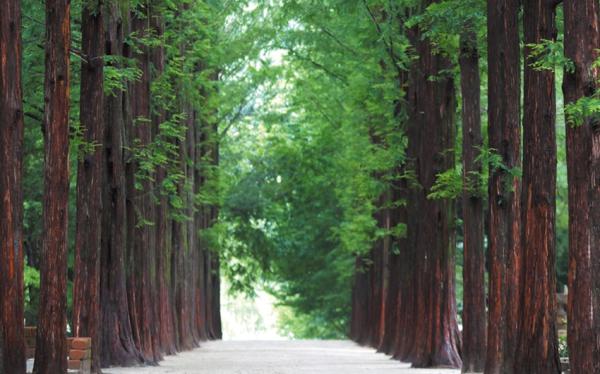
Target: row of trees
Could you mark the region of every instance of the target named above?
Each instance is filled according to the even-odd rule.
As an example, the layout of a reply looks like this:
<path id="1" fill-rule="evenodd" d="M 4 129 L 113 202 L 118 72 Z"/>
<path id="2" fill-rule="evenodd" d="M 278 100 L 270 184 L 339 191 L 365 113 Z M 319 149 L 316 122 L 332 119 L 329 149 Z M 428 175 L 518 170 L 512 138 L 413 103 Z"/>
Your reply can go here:
<path id="1" fill-rule="evenodd" d="M 90 1 L 46 0 L 44 12 L 31 3 L 12 0 L 5 2 L 0 21 L 0 132 L 1 150 L 0 220 L 0 373 L 25 373 L 24 312 L 25 299 L 24 290 L 24 232 L 37 222 L 24 222 L 24 189 L 23 162 L 29 139 L 24 140 L 26 116 L 43 136 L 44 151 L 43 186 L 42 246 L 37 259 L 26 258 L 28 264 L 38 263 L 41 277 L 36 352 L 34 373 L 66 373 L 68 328 L 74 336 L 92 337 L 93 372 L 100 372 L 100 366 L 154 364 L 167 355 L 196 346 L 201 340 L 221 338 L 219 262 L 211 229 L 218 216 L 216 194 L 218 155 L 217 115 L 214 101 L 219 70 L 208 53 L 223 19 L 218 7 L 202 1 Z M 22 35 L 31 35 L 31 30 L 20 25 L 24 13 L 32 18 L 45 13 L 45 22 L 37 19 L 30 28 L 45 27 L 45 37 L 33 56 L 23 56 Z M 22 61 L 45 62 L 43 95 L 24 95 L 22 76 L 35 75 L 35 67 L 23 72 Z M 69 232 L 69 202 L 75 202 L 74 233 Z M 70 176 L 70 166 L 77 166 L 76 180 Z M 71 312 L 68 290 L 72 281 L 73 287 Z M 81 29 L 71 33 L 72 24 Z"/>
<path id="2" fill-rule="evenodd" d="M 572 373 L 598 373 L 599 351 L 597 344 L 598 268 L 595 252 L 598 242 L 595 232 L 600 225 L 594 208 L 597 203 L 597 122 L 598 52 L 600 29 L 600 9 L 596 0 L 567 1 L 521 0 L 487 1 L 487 13 L 483 1 L 422 1 L 417 4 L 371 10 L 375 26 L 391 17 L 404 26 L 401 31 L 411 43 L 415 59 L 397 75 L 400 87 L 407 87 L 401 103 L 409 115 L 400 125 L 407 137 L 406 163 L 398 166 L 399 176 L 383 194 L 374 217 L 383 229 L 403 222 L 407 235 L 376 241 L 369 255 L 357 257 L 350 336 L 420 367 L 442 365 L 462 367 L 464 372 L 509 373 L 560 373 L 556 320 L 556 188 L 557 184 L 556 101 L 555 76 L 564 70 L 563 87 L 565 102 L 569 210 L 568 345 Z M 456 68 L 460 79 L 460 110 L 462 126 L 462 181 L 453 178 L 454 167 L 456 90 L 451 72 Z M 462 340 L 458 328 L 455 295 L 455 232 L 462 234 L 463 264 Z M 481 71 L 487 80 L 487 117 L 481 115 Z M 459 45 L 445 42 L 449 33 L 460 31 Z M 481 118 L 487 119 L 487 143 L 483 139 Z M 487 51 L 487 62 L 480 67 L 479 51 Z M 463 223 L 458 225 L 456 207 Z M 489 291 L 486 297 L 486 268 Z M 398 204 L 381 204 L 390 199 Z"/>

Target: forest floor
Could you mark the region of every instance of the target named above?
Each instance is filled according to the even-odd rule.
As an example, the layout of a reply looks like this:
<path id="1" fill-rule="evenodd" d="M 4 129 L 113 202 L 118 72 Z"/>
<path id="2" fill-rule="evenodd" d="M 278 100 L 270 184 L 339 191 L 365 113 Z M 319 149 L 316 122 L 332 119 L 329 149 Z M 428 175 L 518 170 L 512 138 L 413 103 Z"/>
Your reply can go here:
<path id="1" fill-rule="evenodd" d="M 203 343 L 201 348 L 188 352 L 181 353 L 176 356 L 168 357 L 157 367 L 131 368 L 112 368 L 103 370 L 103 374 L 139 374 L 143 373 L 154 374 L 281 374 L 380 374 L 457 374 L 460 370 L 438 369 L 411 369 L 409 364 L 401 363 L 371 349 L 361 347 L 349 341 L 319 341 L 302 340 L 298 341 L 219 341 Z"/>

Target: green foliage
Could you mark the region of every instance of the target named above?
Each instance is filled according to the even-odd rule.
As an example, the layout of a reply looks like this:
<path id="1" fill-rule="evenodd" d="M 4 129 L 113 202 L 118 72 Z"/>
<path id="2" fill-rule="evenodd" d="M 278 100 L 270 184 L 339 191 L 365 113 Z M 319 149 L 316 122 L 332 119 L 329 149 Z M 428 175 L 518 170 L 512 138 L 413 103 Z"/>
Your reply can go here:
<path id="1" fill-rule="evenodd" d="M 350 294 L 356 255 L 367 253 L 376 239 L 385 236 L 400 237 L 405 234 L 405 224 L 400 224 L 388 230 L 379 229 L 374 218 L 379 197 L 395 181 L 408 176 L 399 175 L 396 168 L 403 162 L 406 140 L 400 127 L 406 116 L 398 103 L 403 97 L 397 79 L 398 69 L 405 69 L 411 58 L 407 41 L 394 21 L 375 23 L 376 10 L 384 7 L 391 12 L 398 12 L 395 4 L 379 1 L 356 3 L 337 0 L 324 3 L 306 1 L 262 3 L 238 9 L 230 19 L 232 29 L 227 35 L 232 46 L 240 48 L 239 41 L 245 41 L 245 55 L 224 66 L 222 92 L 226 92 L 218 117 L 225 118 L 220 127 L 227 132 L 221 143 L 221 169 L 223 204 L 221 218 L 225 237 L 220 247 L 225 260 L 223 270 L 234 291 L 252 293 L 253 285 L 262 284 L 281 304 L 281 329 L 294 337 L 340 338 L 347 334 Z"/>
<path id="2" fill-rule="evenodd" d="M 24 288 L 25 310 L 25 318 L 28 325 L 32 325 L 37 319 L 37 313 L 39 301 L 40 274 L 38 269 L 25 265 L 24 274 Z"/>
<path id="3" fill-rule="evenodd" d="M 558 349 L 560 358 L 569 358 L 569 353 L 567 341 L 567 336 L 565 335 L 559 335 L 558 340 Z"/>
<path id="4" fill-rule="evenodd" d="M 583 125 L 588 120 L 595 124 L 600 123 L 600 97 L 595 96 L 589 97 L 585 96 L 580 98 L 577 102 L 569 104 L 565 106 L 565 113 L 568 125 L 572 127 L 577 127 Z"/>
<path id="5" fill-rule="evenodd" d="M 128 59 L 122 56 L 112 56 L 108 55 L 104 57 L 104 91 L 105 95 L 114 95 L 118 91 L 125 91 L 129 82 L 139 81 L 142 76 L 142 72 L 136 65 L 135 61 L 132 59 Z"/>
<path id="6" fill-rule="evenodd" d="M 559 68 L 563 68 L 568 72 L 573 73 L 575 69 L 574 63 L 564 55 L 564 48 L 562 40 L 542 40 L 541 43 L 535 44 L 527 44 L 527 48 L 529 48 L 529 63 L 534 69 L 539 71 L 544 70 L 556 71 Z"/>
<path id="7" fill-rule="evenodd" d="M 436 176 L 436 181 L 432 187 L 429 194 L 426 196 L 430 199 L 455 199 L 462 195 L 463 187 L 463 183 L 461 171 L 453 168 L 441 173 Z"/>

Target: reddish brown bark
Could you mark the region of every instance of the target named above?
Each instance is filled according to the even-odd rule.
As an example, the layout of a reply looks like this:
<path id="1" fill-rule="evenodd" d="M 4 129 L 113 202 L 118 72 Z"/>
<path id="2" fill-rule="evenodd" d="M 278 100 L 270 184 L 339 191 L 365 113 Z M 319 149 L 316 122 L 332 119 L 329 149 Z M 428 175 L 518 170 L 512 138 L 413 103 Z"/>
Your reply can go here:
<path id="1" fill-rule="evenodd" d="M 67 233 L 69 178 L 69 91 L 70 74 L 69 69 L 70 31 L 70 0 L 47 0 L 46 5 L 46 17 L 45 76 L 44 93 L 45 97 L 44 118 L 45 159 L 44 172 L 43 243 L 41 265 L 40 305 L 39 310 L 40 320 L 38 324 L 34 374 L 65 374 L 67 367 L 66 323 L 67 258 Z"/>
<path id="2" fill-rule="evenodd" d="M 432 200 L 427 197 L 437 175 L 454 167 L 453 143 L 455 134 L 453 116 L 455 108 L 454 80 L 443 72 L 450 67 L 450 62 L 444 57 L 436 53 L 428 40 L 423 38 L 418 29 L 410 30 L 411 41 L 419 58 L 411 67 L 407 97 L 409 113 L 407 156 L 410 160 L 419 187 L 410 189 L 408 203 L 408 244 L 410 261 L 406 261 L 406 270 L 409 275 L 401 294 L 401 303 L 407 307 L 400 313 L 408 319 L 402 322 L 399 332 L 402 341 L 398 344 L 396 356 L 412 363 L 417 367 L 444 366 L 461 367 L 461 360 L 459 354 L 460 341 L 456 315 L 456 305 L 454 287 L 454 211 L 452 202 L 447 200 Z M 422 3 L 424 8 L 433 2 L 427 0 Z"/>
<path id="3" fill-rule="evenodd" d="M 366 305 L 368 309 L 368 315 L 366 328 L 367 332 L 364 343 L 374 347 L 379 347 L 382 341 L 385 328 L 385 305 L 387 289 L 386 271 L 389 251 L 389 236 L 386 236 L 377 240 L 369 256 L 371 265 L 368 269 L 369 285 L 368 299 L 366 301 Z M 389 210 L 386 206 L 389 202 L 389 197 L 387 191 L 382 193 L 377 204 L 379 210 L 373 215 L 377 223 L 377 227 L 384 230 L 389 229 Z"/>
<path id="4" fill-rule="evenodd" d="M 187 321 L 188 327 L 188 332 L 191 336 L 195 346 L 197 346 L 201 340 L 199 331 L 196 325 L 197 315 L 199 311 L 197 307 L 198 304 L 195 299 L 196 294 L 194 285 L 198 282 L 199 276 L 197 259 L 199 246 L 198 239 L 198 233 L 199 229 L 196 225 L 194 214 L 196 209 L 195 202 L 195 193 L 196 175 L 195 171 L 197 159 L 196 154 L 197 149 L 196 140 L 196 120 L 193 108 L 189 105 L 187 109 L 187 120 L 186 147 L 187 159 L 185 173 L 188 186 L 185 197 L 186 205 L 186 209 L 185 214 L 187 218 L 187 240 L 189 248 L 188 261 L 186 261 L 188 277 L 186 287 L 186 295 L 189 313 L 189 317 Z"/>
<path id="5" fill-rule="evenodd" d="M 208 340 L 208 329 L 206 325 L 207 319 L 207 302 L 206 279 L 205 252 L 205 243 L 198 236 L 198 242 L 196 246 L 196 264 L 198 272 L 196 282 L 194 285 L 195 290 L 196 314 L 196 320 L 195 322 L 199 337 L 201 341 Z M 196 127 L 195 136 L 195 143 L 196 149 L 194 167 L 194 191 L 197 195 L 205 186 L 205 168 L 203 165 L 203 159 L 206 154 L 206 132 L 204 129 L 204 122 L 197 113 L 194 114 Z M 197 231 L 206 228 L 206 208 L 203 206 L 198 206 L 195 212 L 194 219 L 194 224 Z M 206 95 L 205 91 L 202 95 Z"/>
<path id="6" fill-rule="evenodd" d="M 106 126 L 104 146 L 105 150 L 105 157 L 103 200 L 103 214 L 101 268 L 101 304 L 102 314 L 101 361 L 103 368 L 111 365 L 128 366 L 142 363 L 142 358 L 134 343 L 129 314 L 126 287 L 125 260 L 127 240 L 127 228 L 125 170 L 125 161 L 124 148 L 127 143 L 125 127 L 126 119 L 127 93 L 120 90 L 116 90 L 105 97 L 104 117 Z M 123 55 L 125 25 L 129 22 L 124 22 L 118 4 L 110 1 L 107 5 L 106 40 L 106 55 L 117 57 Z M 116 66 L 120 65 L 115 61 Z"/>
<path id="7" fill-rule="evenodd" d="M 352 309 L 350 332 L 350 338 L 360 344 L 365 344 L 367 331 L 366 328 L 368 325 L 368 311 L 369 309 L 367 304 L 369 288 L 369 280 L 368 267 L 363 256 L 357 256 L 356 258 L 354 276 L 354 281 L 352 291 Z"/>
<path id="8" fill-rule="evenodd" d="M 571 370 L 574 373 L 594 373 L 600 371 L 600 349 L 597 337 L 600 332 L 600 317 L 592 311 L 600 309 L 600 255 L 597 244 L 600 239 L 600 202 L 597 172 L 600 168 L 600 138 L 597 118 L 588 117 L 581 123 L 572 123 L 567 117 L 567 156 L 569 191 L 569 253 L 568 340 Z M 564 39 L 565 55 L 574 63 L 574 71 L 566 69 L 564 77 L 563 88 L 566 104 L 573 104 L 583 97 L 591 97 L 597 93 L 598 88 L 599 70 L 592 65 L 598 57 L 598 46 L 600 46 L 600 6 L 596 0 L 575 0 L 563 2 L 565 35 Z"/>
<path id="9" fill-rule="evenodd" d="M 210 305 L 211 309 L 211 333 L 210 337 L 214 340 L 222 339 L 223 335 L 222 330 L 222 322 L 220 308 L 220 296 L 221 292 L 220 273 L 220 261 L 219 257 L 217 253 L 215 253 L 212 259 L 212 271 L 211 273 L 212 279 L 211 283 L 212 287 L 212 297 Z"/>
<path id="10" fill-rule="evenodd" d="M 462 197 L 464 262 L 463 271 L 464 298 L 463 305 L 462 357 L 463 363 L 462 372 L 471 373 L 483 372 L 485 365 L 486 335 L 486 320 L 484 238 L 483 224 L 484 220 L 483 198 L 481 194 L 481 176 L 482 170 L 481 163 L 477 161 L 483 143 L 481 129 L 480 88 L 479 55 L 476 36 L 473 31 L 467 31 L 461 35 L 459 60 L 461 83 L 463 140 L 462 148 L 463 160 L 463 192 Z"/>
<path id="11" fill-rule="evenodd" d="M 488 127 L 489 147 L 500 156 L 504 167 L 490 165 L 489 204 L 489 261 L 490 265 L 489 292 L 488 341 L 485 373 L 513 373 L 518 315 L 518 290 L 520 266 L 520 237 L 521 233 L 520 216 L 520 181 L 513 171 L 520 167 L 520 101 L 519 31 L 518 22 L 519 0 L 488 0 L 488 94 L 489 100 L 488 107 L 489 123 Z"/>
<path id="12" fill-rule="evenodd" d="M 3 9 L 0 13 L 0 171 L 0 213 L 0 276 L 0 372 L 8 374 L 25 374 L 25 349 L 23 323 L 24 316 L 23 279 L 23 253 L 22 222 L 23 218 L 22 163 L 23 129 L 24 125 L 21 74 L 21 58 L 22 54 L 21 35 L 21 5 L 19 0 L 9 0 L 2 4 Z"/>
<path id="13" fill-rule="evenodd" d="M 212 268 L 212 275 L 213 279 L 212 283 L 213 291 L 213 297 L 211 305 L 212 309 L 213 333 L 213 339 L 221 339 L 223 338 L 220 295 L 221 297 L 220 256 L 218 248 L 214 248 L 215 252 L 213 257 Z M 212 140 L 212 158 L 211 156 L 213 170 L 212 177 L 216 186 L 217 184 L 218 186 L 220 158 L 220 148 L 219 129 L 217 123 L 213 123 L 211 136 Z M 211 208 L 211 227 L 218 223 L 219 217 L 219 206 L 214 203 Z M 215 74 L 212 80 L 218 80 L 217 75 Z"/>
<path id="14" fill-rule="evenodd" d="M 520 289 L 521 304 L 514 372 L 539 373 L 561 373 L 558 351 L 558 343 L 555 323 L 556 319 L 555 230 L 556 168 L 557 158 L 555 124 L 556 116 L 554 71 L 545 70 L 538 71 L 531 65 L 534 61 L 529 45 L 556 39 L 555 14 L 555 3 L 545 0 L 525 0 L 523 4 L 524 8 L 524 35 L 526 44 L 524 62 L 524 86 L 523 161 L 522 220 L 523 228 L 522 247 L 522 267 L 520 279 Z"/>
<path id="15" fill-rule="evenodd" d="M 101 1 L 85 3 L 82 12 L 82 52 L 84 56 L 81 68 L 81 84 L 80 119 L 83 132 L 84 149 L 78 164 L 77 187 L 77 205 L 73 303 L 73 328 L 74 336 L 92 338 L 92 373 L 100 372 L 100 324 L 101 320 L 100 307 L 100 249 L 102 214 L 102 199 L 97 197 L 102 196 L 102 185 L 104 154 L 102 144 L 104 140 L 103 93 L 103 67 L 104 43 L 103 7 Z M 90 146 L 94 149 L 85 149 Z"/>
<path id="16" fill-rule="evenodd" d="M 175 317 L 178 339 L 178 346 L 179 350 L 188 350 L 193 348 L 195 344 L 194 337 L 192 333 L 193 320 L 192 309 L 195 305 L 189 295 L 194 293 L 192 287 L 193 269 L 190 264 L 193 254 L 194 243 L 190 243 L 190 230 L 194 229 L 193 225 L 193 221 L 188 222 L 180 218 L 173 221 L 173 248 L 175 259 L 175 268 L 174 272 L 175 280 Z M 179 156 L 178 161 L 181 172 L 184 176 L 188 176 L 189 171 L 187 165 L 190 151 L 188 141 L 189 133 L 191 125 L 189 108 L 185 108 L 189 118 L 185 124 L 187 129 L 185 139 L 178 141 Z M 186 181 L 182 181 L 178 184 L 177 192 L 186 207 L 177 213 L 184 216 L 188 212 L 187 208 L 189 203 L 190 197 L 185 185 Z"/>
<path id="17" fill-rule="evenodd" d="M 138 50 L 133 55 L 142 73 L 142 77 L 131 85 L 130 98 L 132 122 L 131 135 L 132 145 L 137 151 L 130 169 L 128 199 L 130 199 L 132 212 L 128 224 L 130 231 L 131 256 L 130 269 L 132 273 L 129 293 L 130 297 L 130 313 L 135 341 L 138 348 L 149 363 L 156 363 L 161 359 L 160 350 L 158 346 L 158 329 L 155 316 L 156 312 L 155 286 L 156 237 L 154 228 L 155 208 L 153 199 L 154 185 L 151 180 L 153 176 L 153 171 L 141 167 L 145 151 L 152 141 L 152 129 L 150 111 L 150 87 L 151 79 L 149 47 L 141 43 L 137 46 Z M 146 4 L 142 3 L 132 12 L 131 19 L 132 30 L 141 40 L 149 35 L 150 22 L 148 16 L 150 9 Z"/>
<path id="18" fill-rule="evenodd" d="M 171 355 L 176 353 L 176 340 L 173 319 L 173 303 L 171 293 L 171 258 L 172 252 L 171 225 L 168 196 L 166 191 L 162 191 L 161 187 L 168 173 L 163 166 L 159 166 L 156 173 L 156 187 L 158 191 L 155 222 L 156 248 L 156 272 L 157 296 L 156 311 L 160 353 Z M 159 79 L 164 72 L 165 62 L 165 52 L 163 46 L 156 46 L 151 52 L 151 62 L 155 75 L 154 79 Z M 153 104 L 152 127 L 155 137 L 160 137 L 160 125 L 166 120 L 167 114 L 164 108 L 166 104 L 157 100 Z M 157 38 L 161 38 L 164 33 L 164 26 L 162 18 L 159 14 L 154 14 L 151 19 L 151 26 Z"/>
<path id="19" fill-rule="evenodd" d="M 386 293 L 385 309 L 384 314 L 384 327 L 383 335 L 379 350 L 388 354 L 393 354 L 399 334 L 400 307 L 401 297 L 401 287 L 403 280 L 401 257 L 396 251 L 402 252 L 406 250 L 406 237 L 391 238 L 390 249 L 388 256 L 388 289 Z M 390 227 L 394 227 L 400 224 L 405 224 L 407 220 L 406 206 L 400 202 L 406 197 L 407 190 L 405 180 L 400 180 L 393 183 L 391 187 L 391 200 L 395 203 L 401 203 L 390 210 Z"/>

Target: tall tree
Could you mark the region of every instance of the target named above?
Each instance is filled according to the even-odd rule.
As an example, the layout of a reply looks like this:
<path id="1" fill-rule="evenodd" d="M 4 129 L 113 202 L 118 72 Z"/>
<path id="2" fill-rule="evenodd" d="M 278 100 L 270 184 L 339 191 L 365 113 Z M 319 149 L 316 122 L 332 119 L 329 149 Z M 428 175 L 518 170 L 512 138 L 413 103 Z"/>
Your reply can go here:
<path id="1" fill-rule="evenodd" d="M 101 284 L 100 288 L 102 313 L 101 362 L 103 367 L 111 365 L 129 366 L 142 362 L 142 357 L 134 342 L 128 307 L 125 266 L 127 239 L 126 185 L 125 170 L 126 147 L 128 143 L 125 124 L 128 118 L 128 91 L 123 87 L 117 87 L 106 96 L 104 102 L 105 139 L 103 143 L 105 150 L 104 185 L 102 199 L 104 200 L 102 213 L 103 217 L 101 247 Z M 106 23 L 105 54 L 110 57 L 110 67 L 114 69 L 124 68 L 123 60 L 125 35 L 129 24 L 128 13 L 123 11 L 117 2 L 110 1 L 105 4 Z"/>
<path id="2" fill-rule="evenodd" d="M 523 23 L 525 44 L 524 71 L 523 174 L 523 186 L 521 203 L 523 232 L 522 241 L 522 266 L 520 278 L 520 288 L 521 308 L 518 329 L 517 351 L 514 372 L 540 373 L 561 373 L 558 351 L 558 341 L 555 323 L 556 319 L 555 221 L 557 156 L 555 128 L 556 112 L 556 100 L 554 71 L 536 68 L 532 44 L 538 44 L 556 39 L 555 12 L 556 3 L 543 0 L 525 0 L 523 3 L 524 13 Z"/>
<path id="3" fill-rule="evenodd" d="M 25 374 L 25 349 L 23 325 L 24 314 L 23 281 L 23 244 L 22 233 L 23 211 L 22 168 L 23 131 L 24 127 L 22 86 L 21 79 L 21 60 L 22 56 L 21 35 L 21 0 L 10 0 L 3 3 L 3 9 L 0 13 L 0 187 L 0 247 L 0 372 L 8 374 Z"/>
<path id="4" fill-rule="evenodd" d="M 520 240 L 521 233 L 520 216 L 520 184 L 517 173 L 520 163 L 520 58 L 518 16 L 520 0 L 488 0 L 488 127 L 489 146 L 491 151 L 499 155 L 501 166 L 494 162 L 490 166 L 489 197 L 489 291 L 488 340 L 485 373 L 513 373 L 518 314 L 518 290 L 520 267 L 519 263 L 521 247 Z"/>
<path id="5" fill-rule="evenodd" d="M 46 5 L 45 81 L 44 86 L 45 105 L 44 110 L 44 138 L 45 142 L 44 175 L 43 241 L 41 267 L 40 307 L 39 312 L 42 317 L 38 324 L 34 373 L 39 374 L 56 374 L 65 373 L 67 368 L 66 316 L 67 266 L 67 234 L 69 175 L 69 122 L 70 78 L 69 63 L 71 35 L 70 30 L 70 0 L 47 0 Z"/>
<path id="6" fill-rule="evenodd" d="M 130 244 L 130 267 L 132 282 L 130 286 L 130 312 L 135 342 L 148 362 L 155 363 L 160 360 L 155 320 L 155 282 L 156 240 L 154 225 L 155 213 L 153 179 L 154 168 L 148 150 L 153 139 L 151 116 L 150 90 L 151 86 L 150 45 L 151 36 L 150 23 L 151 8 L 149 1 L 141 1 L 131 12 L 131 26 L 137 42 L 132 55 L 141 72 L 141 78 L 132 83 L 130 89 L 130 106 L 132 119 L 129 124 L 131 137 L 129 146 L 135 150 L 130 167 L 128 198 L 130 202 L 129 240 Z"/>
<path id="7" fill-rule="evenodd" d="M 597 244 L 600 239 L 600 192 L 599 181 L 596 174 L 600 168 L 600 141 L 598 117 L 584 112 L 584 119 L 567 118 L 567 155 L 569 194 L 569 268 L 568 283 L 569 287 L 568 304 L 568 340 L 571 370 L 575 373 L 591 373 L 600 371 L 600 351 L 597 338 L 600 331 L 600 317 L 594 312 L 600 308 L 600 255 Z M 563 88 L 566 105 L 577 105 L 580 100 L 588 100 L 598 94 L 599 68 L 593 64 L 599 56 L 598 51 L 600 44 L 600 6 L 596 0 L 563 1 L 564 13 L 564 39 L 565 55 L 573 64 L 572 68 L 566 68 L 564 77 Z"/>
<path id="8" fill-rule="evenodd" d="M 479 57 L 476 34 L 473 30 L 469 29 L 460 35 L 460 53 L 459 58 L 461 85 L 463 140 L 462 148 L 463 162 L 463 189 L 462 200 L 464 261 L 463 270 L 463 335 L 462 354 L 463 364 L 462 371 L 467 373 L 483 372 L 485 365 L 486 333 L 486 317 L 484 241 L 484 200 L 481 193 L 481 178 L 482 166 L 478 158 L 480 150 L 483 144 L 481 130 L 480 87 Z"/>
<path id="9" fill-rule="evenodd" d="M 424 37 L 417 26 L 410 30 L 410 39 L 419 58 L 411 66 L 407 99 L 409 114 L 407 156 L 414 171 L 416 187 L 411 189 L 407 208 L 411 217 L 407 224 L 409 246 L 414 260 L 411 272 L 411 283 L 414 290 L 410 293 L 411 297 L 400 301 L 410 304 L 411 321 L 405 322 L 404 329 L 413 340 L 400 345 L 399 357 L 413 363 L 415 367 L 444 366 L 460 367 L 462 363 L 459 353 L 459 334 L 456 316 L 454 269 L 454 248 L 455 244 L 453 203 L 447 199 L 435 200 L 428 198 L 437 175 L 454 167 L 454 156 L 452 152 L 455 134 L 454 127 L 455 95 L 453 78 L 444 72 L 450 67 L 450 60 L 435 52 L 430 40 Z M 422 10 L 436 1 L 424 0 L 421 4 Z M 438 108 L 434 112 L 428 108 Z"/>
<path id="10" fill-rule="evenodd" d="M 77 185 L 77 205 L 75 251 L 73 309 L 74 336 L 90 337 L 92 341 L 92 372 L 100 372 L 100 327 L 101 323 L 100 296 L 100 253 L 102 221 L 102 197 L 104 154 L 104 96 L 103 87 L 104 73 L 103 60 L 105 44 L 103 9 L 102 0 L 84 2 L 81 25 L 82 31 L 82 50 L 80 116 L 83 135 L 78 164 Z"/>
<path id="11" fill-rule="evenodd" d="M 162 191 L 162 186 L 168 175 L 165 166 L 159 165 L 156 172 L 156 187 L 160 192 L 157 200 L 155 224 L 156 244 L 156 279 L 158 291 L 156 305 L 158 309 L 156 313 L 160 349 L 161 353 L 170 354 L 176 354 L 176 347 L 172 298 L 171 291 L 171 265 L 172 248 L 171 221 L 169 207 L 169 197 L 166 191 Z M 151 52 L 151 61 L 155 75 L 154 79 L 161 79 L 164 72 L 166 59 L 164 45 L 158 45 Z M 160 100 L 153 100 L 152 130 L 156 136 L 160 136 L 160 127 L 166 119 L 165 103 L 160 102 Z M 164 37 L 165 26 L 160 14 L 154 14 L 151 20 L 151 26 L 156 37 L 160 39 Z"/>

